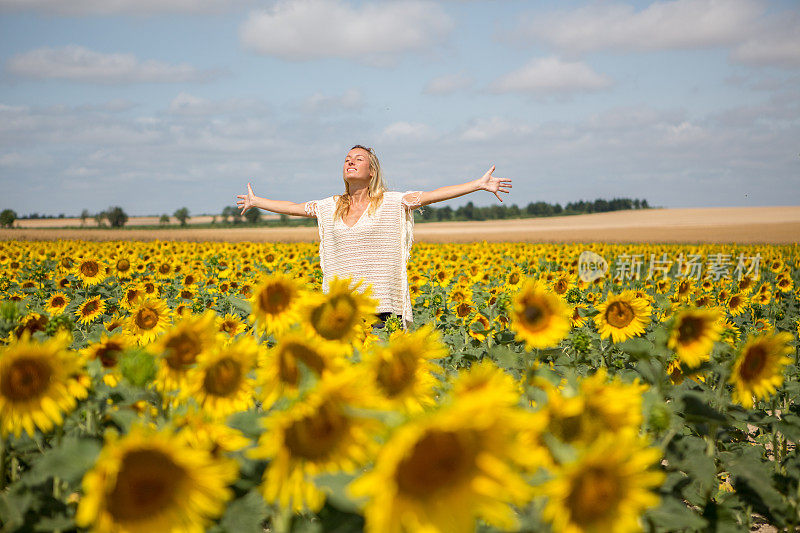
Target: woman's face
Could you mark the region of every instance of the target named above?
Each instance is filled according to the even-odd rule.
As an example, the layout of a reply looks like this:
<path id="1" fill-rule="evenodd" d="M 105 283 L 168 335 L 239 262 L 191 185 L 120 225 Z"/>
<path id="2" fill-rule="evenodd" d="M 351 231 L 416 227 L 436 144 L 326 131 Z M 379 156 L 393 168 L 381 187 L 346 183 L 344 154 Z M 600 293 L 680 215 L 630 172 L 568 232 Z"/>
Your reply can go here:
<path id="1" fill-rule="evenodd" d="M 349 181 L 354 180 L 371 180 L 369 161 L 369 155 L 366 150 L 359 148 L 354 148 L 346 156 L 343 167 L 343 173 L 344 179 Z"/>

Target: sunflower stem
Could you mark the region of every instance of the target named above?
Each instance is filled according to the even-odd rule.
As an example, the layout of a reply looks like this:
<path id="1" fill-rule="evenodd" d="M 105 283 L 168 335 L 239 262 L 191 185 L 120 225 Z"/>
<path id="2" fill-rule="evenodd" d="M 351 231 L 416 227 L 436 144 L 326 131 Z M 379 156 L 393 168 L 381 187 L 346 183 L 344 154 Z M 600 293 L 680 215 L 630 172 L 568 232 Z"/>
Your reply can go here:
<path id="1" fill-rule="evenodd" d="M 7 456 L 8 458 L 7 449 L 7 443 L 5 438 L 0 437 L 0 493 L 4 490 L 6 486 L 6 478 Z"/>
<path id="2" fill-rule="evenodd" d="M 780 472 L 779 438 L 777 429 L 777 425 L 774 421 L 771 425 L 772 440 L 773 458 L 775 468 L 777 472 Z M 771 411 L 772 416 L 777 418 L 777 397 L 773 396 L 771 400 Z"/>

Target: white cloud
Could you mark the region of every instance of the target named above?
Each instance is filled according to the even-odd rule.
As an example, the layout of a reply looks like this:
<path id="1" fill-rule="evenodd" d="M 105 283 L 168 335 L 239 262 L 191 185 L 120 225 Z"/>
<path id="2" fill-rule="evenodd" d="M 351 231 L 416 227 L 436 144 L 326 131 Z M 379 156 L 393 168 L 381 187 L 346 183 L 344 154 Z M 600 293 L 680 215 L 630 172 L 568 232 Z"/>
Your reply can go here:
<path id="1" fill-rule="evenodd" d="M 503 93 L 511 92 L 528 93 L 564 93 L 604 89 L 612 85 L 612 81 L 607 76 L 599 74 L 583 62 L 566 62 L 554 57 L 533 59 L 524 66 L 503 76 L 492 83 L 489 88 L 492 92 Z"/>
<path id="2" fill-rule="evenodd" d="M 82 82 L 90 82 L 116 84 L 133 83 L 170 83 L 204 81 L 216 75 L 213 71 L 204 71 L 187 64 L 172 65 L 154 60 L 141 60 L 132 54 L 103 54 L 78 45 L 69 45 L 58 48 L 40 48 L 17 55 L 8 60 L 6 68 L 10 73 L 20 76 L 38 79 L 63 79 Z"/>
<path id="3" fill-rule="evenodd" d="M 423 89 L 423 94 L 436 95 L 448 95 L 460 90 L 468 88 L 473 84 L 473 79 L 464 73 L 439 76 L 429 81 Z"/>
<path id="4" fill-rule="evenodd" d="M 780 17 L 776 16 L 764 21 L 755 31 L 753 35 L 748 38 L 733 50 L 731 57 L 734 61 L 755 66 L 771 65 L 788 68 L 800 68 L 800 14 L 796 13 L 784 13 Z"/>
<path id="5" fill-rule="evenodd" d="M 329 112 L 341 110 L 351 111 L 363 108 L 364 104 L 364 95 L 358 90 L 354 89 L 350 89 L 339 95 L 330 96 L 320 93 L 316 93 L 311 96 L 302 103 L 301 108 L 307 113 L 314 113 Z"/>
<path id="6" fill-rule="evenodd" d="M 426 51 L 441 42 L 453 28 L 453 23 L 440 7 L 430 2 L 404 1 L 373 4 L 368 2 L 357 8 L 337 0 L 299 0 L 278 2 L 272 9 L 252 12 L 239 30 L 242 44 L 260 54 L 296 61 L 335 57 L 346 58 L 373 65 L 391 63 L 399 53 Z"/>
<path id="7" fill-rule="evenodd" d="M 622 4 L 597 4 L 569 11 L 559 11 L 528 19 L 519 26 L 517 33 L 525 38 L 541 39 L 562 50 L 573 52 L 583 52 L 610 49 L 629 51 L 667 49 L 690 49 L 734 44 L 750 33 L 754 22 L 763 12 L 763 3 L 756 0 L 677 0 L 656 2 L 639 11 L 635 11 L 634 6 Z"/>
<path id="8" fill-rule="evenodd" d="M 506 119 L 497 117 L 473 120 L 462 130 L 458 136 L 461 141 L 495 141 L 500 138 L 509 137 L 517 137 L 529 134 L 532 130 L 529 125 L 510 121 Z"/>
<path id="9" fill-rule="evenodd" d="M 256 0 L 0 0 L 0 12 L 25 12 L 32 11 L 41 13 L 71 16 L 90 15 L 110 15 L 125 14 L 142 15 L 168 13 L 184 13 L 195 14 L 224 12 L 254 4 Z"/>
<path id="10" fill-rule="evenodd" d="M 435 134 L 432 128 L 426 124 L 422 123 L 415 123 L 400 121 L 388 125 L 383 131 L 381 135 L 382 140 L 386 141 L 395 142 L 405 141 L 416 142 L 429 140 L 433 138 Z"/>

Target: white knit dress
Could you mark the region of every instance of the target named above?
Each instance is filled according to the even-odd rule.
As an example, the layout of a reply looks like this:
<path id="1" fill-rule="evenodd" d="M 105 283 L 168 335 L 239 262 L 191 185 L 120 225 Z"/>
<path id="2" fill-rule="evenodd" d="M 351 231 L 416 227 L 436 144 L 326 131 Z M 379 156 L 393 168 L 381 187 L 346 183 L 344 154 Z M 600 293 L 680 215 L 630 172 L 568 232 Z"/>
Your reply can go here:
<path id="1" fill-rule="evenodd" d="M 371 216 L 367 208 L 353 227 L 348 227 L 341 218 L 333 220 L 338 195 L 305 204 L 306 213 L 317 217 L 320 241 L 320 260 L 323 276 L 322 284 L 323 292 L 327 293 L 330 281 L 335 277 L 364 281 L 363 287 L 370 285 L 372 289 L 372 297 L 378 300 L 377 313 L 390 312 L 402 316 L 404 330 L 410 328 L 413 319 L 406 267 L 413 242 L 413 208 L 418 207 L 420 191 L 385 192 L 381 204 Z M 402 198 L 409 193 L 415 194 L 413 202 L 407 202 Z"/>

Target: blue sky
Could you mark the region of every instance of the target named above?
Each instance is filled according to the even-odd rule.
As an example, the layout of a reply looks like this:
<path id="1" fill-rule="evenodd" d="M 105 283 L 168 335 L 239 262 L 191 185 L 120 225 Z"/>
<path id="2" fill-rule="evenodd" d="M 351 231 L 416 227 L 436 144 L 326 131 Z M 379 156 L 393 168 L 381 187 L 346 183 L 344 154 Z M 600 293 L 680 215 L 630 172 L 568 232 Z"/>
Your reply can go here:
<path id="1" fill-rule="evenodd" d="M 72 216 L 120 204 L 130 215 L 168 214 L 185 205 L 193 214 L 218 213 L 252 182 L 257 196 L 302 202 L 342 192 L 341 163 L 349 147 L 356 143 L 375 147 L 392 190 L 431 189 L 479 177 L 494 163 L 497 176 L 513 178 L 513 189 L 505 203 L 560 202 L 620 197 L 646 198 L 651 205 L 673 207 L 800 205 L 800 8 L 796 1 L 692 0 L 649 2 L 386 1 L 310 0 L 293 1 L 209 0 L 0 0 L 0 209 Z M 491 193 L 479 192 L 448 203 L 488 205 L 497 201 Z"/>

